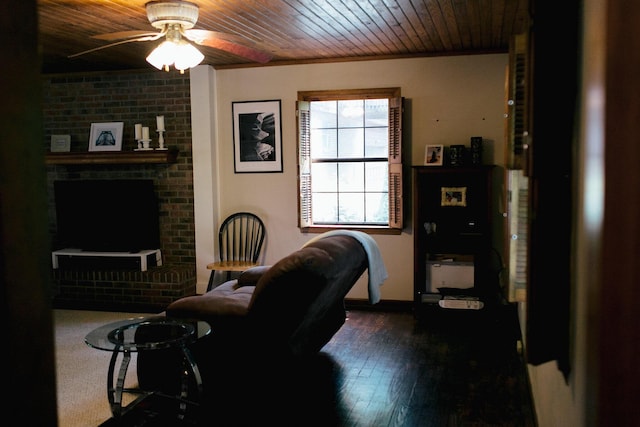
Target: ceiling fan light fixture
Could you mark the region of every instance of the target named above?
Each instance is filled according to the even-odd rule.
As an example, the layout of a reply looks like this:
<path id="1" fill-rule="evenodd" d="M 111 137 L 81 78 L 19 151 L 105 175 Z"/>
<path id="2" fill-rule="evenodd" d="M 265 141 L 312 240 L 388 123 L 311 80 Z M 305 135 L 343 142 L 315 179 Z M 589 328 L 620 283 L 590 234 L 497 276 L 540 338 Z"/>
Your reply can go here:
<path id="1" fill-rule="evenodd" d="M 123 31 L 112 33 L 95 35 L 94 38 L 113 41 L 106 45 L 86 50 L 69 56 L 71 58 L 106 48 L 132 42 L 140 42 L 155 41 L 165 36 L 166 41 L 157 46 L 146 58 L 148 62 L 156 68 L 168 70 L 173 63 L 182 73 L 186 69 L 194 67 L 204 61 L 204 55 L 194 46 L 189 44 L 188 40 L 198 45 L 216 49 L 260 63 L 265 63 L 272 59 L 272 55 L 265 51 L 246 45 L 242 37 L 231 34 L 226 34 L 213 31 L 193 29 L 197 21 L 199 8 L 197 4 L 181 0 L 147 1 L 146 6 L 148 18 L 152 26 L 161 31 L 154 33 L 150 33 L 146 31 Z"/>
<path id="2" fill-rule="evenodd" d="M 178 43 L 175 54 L 175 60 L 174 64 L 175 68 L 182 72 L 186 69 L 194 67 L 198 65 L 203 61 L 204 55 L 195 47 L 191 44 L 183 40 Z"/>
<path id="3" fill-rule="evenodd" d="M 182 73 L 187 69 L 194 67 L 201 63 L 205 56 L 199 50 L 189 43 L 183 40 L 176 41 L 166 40 L 161 43 L 147 56 L 146 61 L 159 70 L 165 69 L 167 72 L 172 64 Z"/>
<path id="4" fill-rule="evenodd" d="M 174 59 L 175 43 L 168 41 L 163 41 L 145 58 L 151 65 L 160 70 L 173 64 Z"/>
<path id="5" fill-rule="evenodd" d="M 196 4 L 184 1 L 152 1 L 145 4 L 148 18 L 152 26 L 159 29 L 163 29 L 168 24 L 177 24 L 181 25 L 183 29 L 189 29 L 194 26 L 198 19 L 198 12 L 199 8 Z"/>

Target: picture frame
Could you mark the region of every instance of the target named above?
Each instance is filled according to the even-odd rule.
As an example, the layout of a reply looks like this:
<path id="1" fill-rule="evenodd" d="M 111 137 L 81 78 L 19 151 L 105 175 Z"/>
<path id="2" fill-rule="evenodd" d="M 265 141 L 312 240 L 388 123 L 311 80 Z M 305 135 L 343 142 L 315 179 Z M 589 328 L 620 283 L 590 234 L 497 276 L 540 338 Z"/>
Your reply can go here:
<path id="1" fill-rule="evenodd" d="M 441 187 L 441 206 L 448 206 L 467 207 L 467 187 Z"/>
<path id="2" fill-rule="evenodd" d="M 443 166 L 444 149 L 444 145 L 425 145 L 425 153 L 424 164 L 427 166 Z"/>
<path id="3" fill-rule="evenodd" d="M 70 152 L 70 144 L 71 140 L 70 135 L 51 135 L 51 139 L 50 152 Z"/>
<path id="4" fill-rule="evenodd" d="M 103 123 L 92 123 L 91 126 L 88 151 L 92 152 L 103 151 L 121 151 L 122 146 L 123 128 L 123 122 L 107 122 Z"/>
<path id="5" fill-rule="evenodd" d="M 232 102 L 234 161 L 234 173 L 270 173 L 283 171 L 281 119 L 281 100 L 265 100 L 263 101 L 250 101 Z"/>

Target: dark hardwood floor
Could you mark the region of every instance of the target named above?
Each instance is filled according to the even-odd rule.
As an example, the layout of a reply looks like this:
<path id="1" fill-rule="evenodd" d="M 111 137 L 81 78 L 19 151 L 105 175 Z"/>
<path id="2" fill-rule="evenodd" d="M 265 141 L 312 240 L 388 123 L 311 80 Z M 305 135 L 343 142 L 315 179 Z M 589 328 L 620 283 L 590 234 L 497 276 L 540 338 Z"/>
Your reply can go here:
<path id="1" fill-rule="evenodd" d="M 216 371 L 216 378 L 228 377 L 232 385 L 223 386 L 222 381 L 204 385 L 219 392 L 207 403 L 200 405 L 197 421 L 184 420 L 180 422 L 166 412 L 168 407 L 164 402 L 154 415 L 153 404 L 140 406 L 154 416 L 143 419 L 133 411 L 128 415 L 129 420 L 111 420 L 103 426 L 239 426 L 396 427 L 423 426 L 427 427 L 494 426 L 535 427 L 536 423 L 524 361 L 518 349 L 519 334 L 515 312 L 511 307 L 480 311 L 446 310 L 428 306 L 417 315 L 404 311 L 381 312 L 349 309 L 347 321 L 318 355 L 293 366 L 282 366 L 257 356 L 252 360 L 227 364 Z M 249 363 L 261 375 L 259 382 L 245 375 Z"/>
<path id="2" fill-rule="evenodd" d="M 536 425 L 524 361 L 518 350 L 519 334 L 515 312 L 503 306 L 495 312 L 448 310 L 427 307 L 417 318 L 412 313 L 349 311 L 347 322 L 324 349 L 341 369 L 338 376 L 340 402 L 343 406 L 341 426 L 516 426 L 530 427 Z"/>

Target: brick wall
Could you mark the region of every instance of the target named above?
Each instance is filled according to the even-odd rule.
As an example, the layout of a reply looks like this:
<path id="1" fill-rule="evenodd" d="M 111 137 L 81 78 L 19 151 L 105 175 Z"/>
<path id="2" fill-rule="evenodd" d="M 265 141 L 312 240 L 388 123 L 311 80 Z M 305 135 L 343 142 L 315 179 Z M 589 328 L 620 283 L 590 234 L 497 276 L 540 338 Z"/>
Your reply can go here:
<path id="1" fill-rule="evenodd" d="M 43 98 L 42 106 L 44 132 L 43 151 L 50 151 L 51 135 L 71 135 L 71 152 L 88 152 L 91 122 L 124 122 L 122 151 L 131 151 L 138 146 L 134 138 L 134 124 L 139 123 L 149 127 L 153 147 L 158 147 L 158 135 L 156 131 L 156 115 L 165 115 L 165 145 L 179 149 L 177 164 L 105 165 L 47 165 L 47 181 L 49 192 L 49 225 L 53 245 L 57 250 L 55 231 L 56 227 L 53 182 L 62 179 L 153 179 L 160 204 L 160 229 L 161 247 L 164 264 L 190 266 L 195 270 L 195 241 L 193 179 L 193 168 L 191 144 L 191 122 L 189 74 L 143 70 L 135 72 L 122 72 L 57 75 L 44 75 L 42 84 Z"/>
<path id="2" fill-rule="evenodd" d="M 143 312 L 162 312 L 168 304 L 184 296 L 195 295 L 195 269 L 172 265 L 151 268 L 146 271 L 123 270 L 99 271 L 58 269 L 54 271 L 54 280 L 57 285 L 57 294 L 55 300 L 55 308 Z"/>

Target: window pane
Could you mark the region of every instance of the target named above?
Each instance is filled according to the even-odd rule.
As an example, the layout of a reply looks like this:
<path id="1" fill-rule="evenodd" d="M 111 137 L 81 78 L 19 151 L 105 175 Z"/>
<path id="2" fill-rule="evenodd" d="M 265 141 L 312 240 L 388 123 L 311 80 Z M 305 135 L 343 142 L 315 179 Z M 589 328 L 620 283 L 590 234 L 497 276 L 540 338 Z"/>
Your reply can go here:
<path id="1" fill-rule="evenodd" d="M 311 184 L 312 192 L 336 192 L 338 189 L 338 168 L 337 163 L 312 163 L 311 170 L 312 177 Z"/>
<path id="2" fill-rule="evenodd" d="M 383 128 L 365 128 L 365 138 L 364 157 L 370 158 L 377 157 L 381 157 L 388 158 L 388 126 Z"/>
<path id="3" fill-rule="evenodd" d="M 364 210 L 364 193 L 340 193 L 339 198 L 339 222 L 346 223 L 361 223 L 365 221 Z"/>
<path id="4" fill-rule="evenodd" d="M 384 162 L 367 162 L 365 165 L 366 176 L 365 177 L 366 184 L 365 191 L 369 192 L 373 191 L 384 192 L 388 192 L 388 163 Z"/>
<path id="5" fill-rule="evenodd" d="M 365 193 L 366 213 L 366 221 L 371 222 L 388 223 L 388 193 Z"/>
<path id="6" fill-rule="evenodd" d="M 337 125 L 337 105 L 336 101 L 315 101 L 310 103 L 310 126 L 312 129 L 319 128 L 335 128 Z"/>
<path id="7" fill-rule="evenodd" d="M 388 126 L 388 99 L 370 99 L 365 101 L 365 127 L 378 126 Z"/>
<path id="8" fill-rule="evenodd" d="M 342 128 L 349 127 L 364 127 L 364 104 L 363 100 L 344 100 L 342 101 L 338 101 L 338 127 Z"/>
<path id="9" fill-rule="evenodd" d="M 339 192 L 363 192 L 365 187 L 364 184 L 364 163 L 339 163 L 338 172 Z"/>
<path id="10" fill-rule="evenodd" d="M 358 128 L 356 129 L 339 129 L 338 132 L 339 145 L 338 150 L 338 158 L 360 158 L 364 157 L 364 135 L 363 128 Z"/>
<path id="11" fill-rule="evenodd" d="M 311 159 L 328 158 L 333 159 L 337 157 L 337 147 L 338 149 L 336 129 L 315 129 L 311 130 Z"/>
<path id="12" fill-rule="evenodd" d="M 312 206 L 312 219 L 314 223 L 336 223 L 338 220 L 338 193 L 313 193 Z"/>

